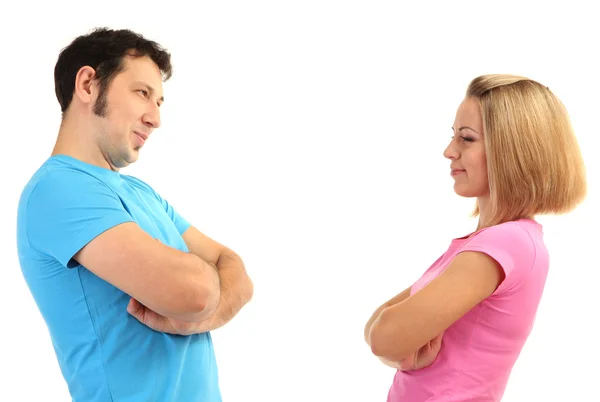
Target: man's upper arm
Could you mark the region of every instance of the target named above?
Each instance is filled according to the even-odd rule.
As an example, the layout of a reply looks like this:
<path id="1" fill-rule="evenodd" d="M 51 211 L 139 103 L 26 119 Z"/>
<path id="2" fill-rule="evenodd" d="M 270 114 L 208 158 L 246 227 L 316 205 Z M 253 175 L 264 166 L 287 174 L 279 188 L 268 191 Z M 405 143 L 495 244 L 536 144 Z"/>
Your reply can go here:
<path id="1" fill-rule="evenodd" d="M 205 235 L 192 225 L 190 225 L 182 235 L 182 237 L 189 251 L 193 254 L 212 264 L 217 265 L 217 264 L 222 253 L 232 252 L 231 250 L 214 240 Z"/>

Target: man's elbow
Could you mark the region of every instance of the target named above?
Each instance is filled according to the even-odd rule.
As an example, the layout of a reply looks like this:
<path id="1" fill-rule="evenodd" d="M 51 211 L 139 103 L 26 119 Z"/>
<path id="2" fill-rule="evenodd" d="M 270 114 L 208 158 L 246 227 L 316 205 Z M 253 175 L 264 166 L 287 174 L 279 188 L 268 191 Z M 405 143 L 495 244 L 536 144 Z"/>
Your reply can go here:
<path id="1" fill-rule="evenodd" d="M 219 286 L 202 286 L 198 291 L 198 295 L 196 299 L 197 302 L 195 306 L 196 312 L 204 318 L 201 319 L 207 318 L 214 313 L 218 306 L 220 301 L 221 295 Z"/>
<path id="2" fill-rule="evenodd" d="M 205 283 L 201 283 L 194 286 L 191 283 L 187 291 L 187 297 L 182 297 L 183 302 L 179 307 L 179 313 L 177 318 L 183 321 L 194 322 L 198 322 L 208 318 L 213 314 L 218 306 L 220 299 L 220 290 L 218 286 L 212 286 Z"/>
<path id="3" fill-rule="evenodd" d="M 251 279 L 247 276 L 246 275 L 246 279 L 243 294 L 243 298 L 244 304 L 248 303 L 252 298 L 254 294 L 254 285 Z"/>

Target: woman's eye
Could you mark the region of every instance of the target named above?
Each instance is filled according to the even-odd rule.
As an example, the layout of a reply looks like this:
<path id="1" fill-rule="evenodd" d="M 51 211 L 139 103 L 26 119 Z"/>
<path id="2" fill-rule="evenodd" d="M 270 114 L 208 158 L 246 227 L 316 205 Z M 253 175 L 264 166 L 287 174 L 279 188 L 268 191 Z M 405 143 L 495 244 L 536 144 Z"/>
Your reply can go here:
<path id="1" fill-rule="evenodd" d="M 475 140 L 473 138 L 465 136 L 460 136 L 461 141 L 472 142 Z M 456 138 L 455 136 L 451 136 L 450 139 L 451 141 L 455 139 Z"/>

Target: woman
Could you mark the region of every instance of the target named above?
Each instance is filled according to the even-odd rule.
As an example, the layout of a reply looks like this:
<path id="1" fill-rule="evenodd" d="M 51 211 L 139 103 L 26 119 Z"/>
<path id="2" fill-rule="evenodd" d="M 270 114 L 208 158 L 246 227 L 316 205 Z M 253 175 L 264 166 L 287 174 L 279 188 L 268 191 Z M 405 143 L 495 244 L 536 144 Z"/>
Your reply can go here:
<path id="1" fill-rule="evenodd" d="M 585 171 L 580 151 L 566 111 L 559 99 L 547 87 L 527 78 L 505 75 L 485 75 L 472 80 L 456 114 L 452 140 L 443 154 L 449 161 L 455 192 L 460 196 L 477 198 L 474 216 L 479 216 L 479 225 L 473 233 L 453 240 L 445 253 L 434 262 L 414 284 L 378 308 L 365 326 L 365 339 L 374 354 L 387 364 L 398 369 L 388 396 L 388 402 L 405 401 L 412 402 L 431 401 L 458 402 L 501 401 L 511 370 L 531 331 L 548 273 L 549 257 L 543 238 L 542 226 L 533 219 L 538 214 L 564 214 L 574 209 L 586 195 Z"/>

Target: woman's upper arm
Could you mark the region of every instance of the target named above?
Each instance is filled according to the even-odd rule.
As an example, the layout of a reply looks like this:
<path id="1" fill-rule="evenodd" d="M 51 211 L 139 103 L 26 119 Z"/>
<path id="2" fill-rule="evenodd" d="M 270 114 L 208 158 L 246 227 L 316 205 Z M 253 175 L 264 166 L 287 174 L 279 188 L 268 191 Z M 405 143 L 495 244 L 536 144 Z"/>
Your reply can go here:
<path id="1" fill-rule="evenodd" d="M 413 353 L 436 336 L 441 333 L 475 306 L 492 294 L 504 278 L 504 273 L 498 262 L 485 253 L 473 251 L 466 251 L 458 254 L 444 271 L 419 291 L 406 299 L 385 309 L 371 327 L 370 338 L 372 351 L 375 355 L 398 361 Z"/>

